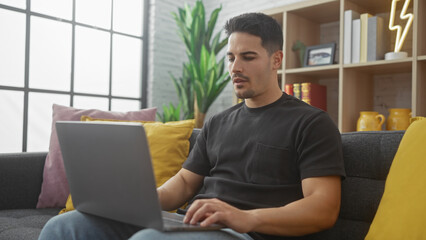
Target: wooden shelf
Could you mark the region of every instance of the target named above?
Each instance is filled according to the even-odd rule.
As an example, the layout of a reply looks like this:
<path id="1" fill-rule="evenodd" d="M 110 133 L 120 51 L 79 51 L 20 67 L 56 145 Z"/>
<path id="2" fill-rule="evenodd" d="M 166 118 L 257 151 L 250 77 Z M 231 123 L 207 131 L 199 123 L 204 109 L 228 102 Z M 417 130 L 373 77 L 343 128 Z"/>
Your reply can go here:
<path id="1" fill-rule="evenodd" d="M 375 74 L 387 74 L 392 73 L 411 72 L 412 70 L 412 64 L 413 58 L 409 58 L 393 60 L 382 60 L 371 62 L 351 64 L 346 64 L 342 66 L 346 69 L 354 69 L 354 70 L 366 73 Z"/>
<path id="2" fill-rule="evenodd" d="M 352 64 L 343 64 L 343 54 L 344 10 L 354 10 L 360 13 L 368 13 L 382 17 L 387 24 L 392 0 L 309 0 L 264 11 L 267 14 L 275 18 L 283 26 L 284 42 L 284 64 L 279 72 L 281 85 L 303 82 L 313 82 L 327 86 L 328 112 L 339 128 L 341 132 L 356 131 L 356 123 L 361 110 L 377 111 L 387 116 L 389 107 L 402 106 L 411 108 L 413 116 L 426 116 L 426 54 L 426 29 L 423 25 L 426 20 L 426 0 L 412 0 L 407 11 L 415 15 L 414 21 L 401 50 L 409 53 L 407 58 L 395 60 L 381 60 L 369 62 Z M 300 61 L 298 53 L 292 51 L 292 46 L 297 40 L 301 41 L 307 46 L 311 46 L 333 42 L 337 43 L 335 64 L 331 65 L 312 67 L 300 67 Z M 386 27 L 391 39 L 386 47 L 391 51 L 395 44 L 395 31 L 391 32 Z"/>
<path id="3" fill-rule="evenodd" d="M 426 56 L 419 56 L 417 59 L 417 60 L 422 61 L 426 61 Z"/>
<path id="4" fill-rule="evenodd" d="M 297 4 L 293 9 L 289 8 L 288 12 L 292 14 L 297 15 L 306 19 L 310 21 L 315 22 L 321 24 L 332 22 L 339 21 L 340 15 L 339 17 L 340 2 L 336 0 L 330 1 L 331 0 L 321 1 L 318 0 L 314 3 L 310 3 L 310 6 L 302 7 L 297 7 Z"/>
<path id="5" fill-rule="evenodd" d="M 321 66 L 309 67 L 290 69 L 285 70 L 286 75 L 291 75 L 310 76 L 325 77 L 336 76 L 338 75 L 339 67 L 339 66 L 335 64 L 333 65 Z"/>
<path id="6" fill-rule="evenodd" d="M 389 13 L 391 8 L 391 1 L 389 0 L 378 0 L 380 1 L 374 0 L 349 0 L 345 2 L 348 7 L 350 7 L 346 9 L 361 10 L 363 10 L 359 12 L 367 12 L 367 9 L 370 14 Z"/>

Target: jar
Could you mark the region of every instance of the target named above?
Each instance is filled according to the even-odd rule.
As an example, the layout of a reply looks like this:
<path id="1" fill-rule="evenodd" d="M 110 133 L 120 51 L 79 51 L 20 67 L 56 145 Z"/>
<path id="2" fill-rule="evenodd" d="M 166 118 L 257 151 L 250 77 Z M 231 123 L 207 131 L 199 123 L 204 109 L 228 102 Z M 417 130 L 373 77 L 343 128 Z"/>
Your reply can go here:
<path id="1" fill-rule="evenodd" d="M 360 111 L 360 116 L 357 123 L 357 131 L 380 131 L 382 130 L 382 126 L 385 120 L 385 119 L 384 115 L 377 113 L 379 112 L 369 111 Z"/>
<path id="2" fill-rule="evenodd" d="M 392 108 L 390 109 L 389 110 L 389 116 L 387 120 L 386 129 L 389 130 L 406 130 L 410 124 L 411 113 L 411 109 L 403 108 Z"/>

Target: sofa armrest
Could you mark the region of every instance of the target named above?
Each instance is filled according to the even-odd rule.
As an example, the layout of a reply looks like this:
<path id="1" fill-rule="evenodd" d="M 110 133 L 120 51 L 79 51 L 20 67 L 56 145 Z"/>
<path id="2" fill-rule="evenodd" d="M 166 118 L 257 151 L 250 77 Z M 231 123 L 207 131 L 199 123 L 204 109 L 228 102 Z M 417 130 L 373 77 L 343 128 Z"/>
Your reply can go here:
<path id="1" fill-rule="evenodd" d="M 40 152 L 38 153 L 7 153 L 0 154 L 0 210 L 7 209 L 16 209 L 35 208 L 38 201 L 39 194 L 40 194 L 43 175 L 43 170 L 47 152 Z"/>

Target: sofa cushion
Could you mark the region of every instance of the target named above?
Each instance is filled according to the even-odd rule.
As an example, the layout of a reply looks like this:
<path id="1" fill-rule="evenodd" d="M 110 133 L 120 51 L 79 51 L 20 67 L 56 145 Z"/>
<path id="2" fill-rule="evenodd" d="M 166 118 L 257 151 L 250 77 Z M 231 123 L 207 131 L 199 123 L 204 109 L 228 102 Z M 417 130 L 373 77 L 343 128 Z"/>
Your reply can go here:
<path id="1" fill-rule="evenodd" d="M 365 240 L 410 239 L 424 239 L 426 235 L 426 230 L 425 226 L 426 220 L 426 174 L 426 150 L 425 146 L 426 140 L 426 119 L 413 122 L 408 128 L 401 142 L 391 167 L 388 177 L 386 181 L 385 190 L 376 215 Z"/>
<path id="2" fill-rule="evenodd" d="M 43 181 L 41 191 L 37 205 L 37 208 L 58 207 L 63 207 L 69 194 L 69 188 L 67 183 L 60 149 L 57 136 L 55 123 L 60 120 L 75 121 L 80 121 L 81 115 L 87 115 L 92 117 L 127 120 L 134 120 L 153 121 L 155 120 L 156 108 L 152 108 L 129 112 L 110 112 L 92 109 L 85 110 L 53 104 L 53 110 L 52 129 L 50 141 L 49 152 L 46 158 L 43 175 Z"/>
<path id="3" fill-rule="evenodd" d="M 326 231 L 313 235 L 305 239 L 313 239 L 317 240 L 330 239 L 361 240 L 365 237 L 372 222 L 384 190 L 385 181 L 393 159 L 403 135 L 405 131 L 379 131 L 375 132 L 351 132 L 342 134 L 342 144 L 344 161 L 346 173 L 346 178 L 342 182 L 342 191 L 341 208 L 339 217 L 334 227 Z"/>
<path id="4" fill-rule="evenodd" d="M 4 210 L 0 211 L 0 239 L 16 240 L 20 240 L 24 239 L 28 240 L 37 239 L 43 227 L 48 220 L 59 212 L 59 209 L 55 208 L 47 208 L 43 209 L 30 209 L 8 210 Z"/>

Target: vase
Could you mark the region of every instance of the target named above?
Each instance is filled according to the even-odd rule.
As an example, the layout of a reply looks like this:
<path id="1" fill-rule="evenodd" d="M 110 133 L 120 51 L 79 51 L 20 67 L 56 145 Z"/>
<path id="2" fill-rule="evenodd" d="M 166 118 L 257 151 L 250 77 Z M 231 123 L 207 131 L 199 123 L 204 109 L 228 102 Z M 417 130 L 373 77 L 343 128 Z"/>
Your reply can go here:
<path id="1" fill-rule="evenodd" d="M 379 112 L 369 111 L 360 111 L 360 116 L 357 123 L 357 131 L 380 131 L 382 130 L 382 126 L 385 120 L 385 119 L 384 115 L 377 113 Z"/>
<path id="2" fill-rule="evenodd" d="M 406 130 L 410 124 L 411 113 L 411 109 L 403 108 L 392 108 L 390 109 L 389 110 L 389 116 L 387 120 L 386 129 L 389 130 Z"/>

